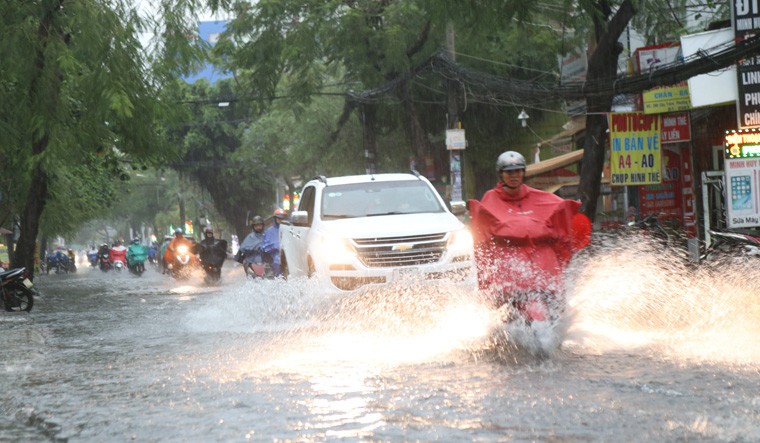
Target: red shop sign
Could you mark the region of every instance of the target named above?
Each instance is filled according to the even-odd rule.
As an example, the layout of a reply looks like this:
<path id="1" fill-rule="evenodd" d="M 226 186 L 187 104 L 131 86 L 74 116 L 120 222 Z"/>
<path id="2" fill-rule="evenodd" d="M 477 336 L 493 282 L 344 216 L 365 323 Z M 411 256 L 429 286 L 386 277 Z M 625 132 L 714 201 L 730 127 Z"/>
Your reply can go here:
<path id="1" fill-rule="evenodd" d="M 661 143 L 674 143 L 688 141 L 691 139 L 689 115 L 687 112 L 682 112 L 678 113 L 661 114 Z"/>

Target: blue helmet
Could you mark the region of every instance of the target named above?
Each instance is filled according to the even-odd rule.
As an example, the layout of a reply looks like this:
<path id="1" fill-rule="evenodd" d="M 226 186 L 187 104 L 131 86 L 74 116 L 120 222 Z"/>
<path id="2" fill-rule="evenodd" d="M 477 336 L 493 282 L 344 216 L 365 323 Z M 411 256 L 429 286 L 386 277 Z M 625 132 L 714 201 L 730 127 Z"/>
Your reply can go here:
<path id="1" fill-rule="evenodd" d="M 176 228 L 174 232 L 176 234 L 182 234 L 183 232 L 184 231 L 180 228 Z"/>

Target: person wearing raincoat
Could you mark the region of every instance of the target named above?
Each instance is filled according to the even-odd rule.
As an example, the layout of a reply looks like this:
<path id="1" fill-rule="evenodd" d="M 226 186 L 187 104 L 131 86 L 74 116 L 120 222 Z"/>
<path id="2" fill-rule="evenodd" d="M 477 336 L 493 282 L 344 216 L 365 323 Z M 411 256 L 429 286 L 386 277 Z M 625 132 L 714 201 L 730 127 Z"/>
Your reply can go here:
<path id="1" fill-rule="evenodd" d="M 148 252 L 146 247 L 140 243 L 139 238 L 134 238 L 127 250 L 127 265 L 130 270 L 140 272 L 144 271 L 144 263 L 147 259 Z"/>
<path id="2" fill-rule="evenodd" d="M 476 247 L 475 254 L 479 287 L 494 306 L 499 307 L 508 303 L 525 312 L 529 320 L 544 320 L 547 315 L 546 307 L 531 303 L 538 297 L 544 299 L 564 298 L 563 272 L 573 255 L 589 244 L 591 232 L 591 222 L 585 215 L 579 212 L 580 202 L 561 198 L 553 194 L 536 189 L 524 184 L 526 164 L 524 157 L 516 151 L 506 151 L 497 158 L 497 170 L 501 179 L 494 188 L 486 192 L 481 200 L 469 200 L 469 206 Z"/>

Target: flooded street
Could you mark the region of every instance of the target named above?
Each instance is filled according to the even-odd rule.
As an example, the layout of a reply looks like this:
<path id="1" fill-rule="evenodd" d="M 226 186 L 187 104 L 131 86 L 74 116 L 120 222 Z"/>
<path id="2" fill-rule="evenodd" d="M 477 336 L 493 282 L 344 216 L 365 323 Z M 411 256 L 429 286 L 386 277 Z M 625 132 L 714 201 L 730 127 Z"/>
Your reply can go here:
<path id="1" fill-rule="evenodd" d="M 544 359 L 514 347 L 494 323 L 494 315 L 460 289 L 417 285 L 340 300 L 319 295 L 310 281 L 245 281 L 242 270 L 229 260 L 220 286 L 206 287 L 198 277 L 179 283 L 150 269 L 141 277 L 82 269 L 77 274 L 40 276 L 35 280 L 42 295 L 30 314 L 0 314 L 3 377 L 0 383 L 0 441 L 671 441 L 760 441 L 760 308 L 757 302 L 757 270 L 727 272 L 683 270 L 657 271 L 658 255 L 612 253 L 595 257 L 594 265 L 575 264 L 566 332 L 561 349 Z"/>

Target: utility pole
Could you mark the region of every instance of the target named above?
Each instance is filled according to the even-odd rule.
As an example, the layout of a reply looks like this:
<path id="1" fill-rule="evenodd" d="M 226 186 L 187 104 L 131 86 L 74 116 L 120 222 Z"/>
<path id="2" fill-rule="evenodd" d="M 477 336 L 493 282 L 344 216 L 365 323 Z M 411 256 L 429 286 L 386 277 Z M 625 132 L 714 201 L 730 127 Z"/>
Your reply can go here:
<path id="1" fill-rule="evenodd" d="M 447 133 L 447 148 L 449 151 L 449 187 L 450 191 L 448 196 L 450 201 L 462 201 L 463 197 L 462 192 L 463 188 L 462 183 L 462 163 L 464 149 L 452 149 L 448 142 L 448 130 Z M 455 80 L 451 79 L 447 81 L 447 130 L 460 129 L 458 97 L 459 83 Z M 446 30 L 446 48 L 447 54 L 453 64 L 456 60 L 455 41 L 455 30 L 452 22 L 448 22 Z"/>

